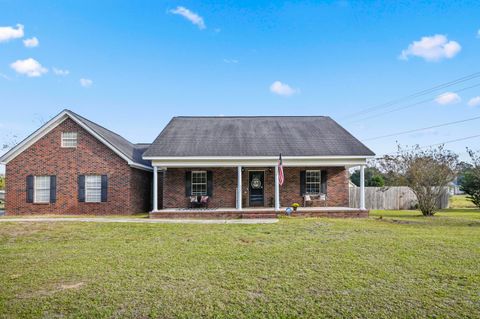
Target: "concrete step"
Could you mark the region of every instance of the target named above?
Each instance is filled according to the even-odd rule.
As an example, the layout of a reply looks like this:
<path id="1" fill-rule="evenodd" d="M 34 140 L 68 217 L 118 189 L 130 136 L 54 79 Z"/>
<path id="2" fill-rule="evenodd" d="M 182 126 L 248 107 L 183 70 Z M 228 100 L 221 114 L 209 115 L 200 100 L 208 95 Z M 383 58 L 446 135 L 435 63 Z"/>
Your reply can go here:
<path id="1" fill-rule="evenodd" d="M 248 212 L 250 213 L 242 213 L 242 218 L 247 219 L 251 219 L 260 218 L 264 219 L 265 218 L 277 218 L 277 217 L 276 213 L 265 213 L 261 212 L 257 213 L 253 212 Z"/>

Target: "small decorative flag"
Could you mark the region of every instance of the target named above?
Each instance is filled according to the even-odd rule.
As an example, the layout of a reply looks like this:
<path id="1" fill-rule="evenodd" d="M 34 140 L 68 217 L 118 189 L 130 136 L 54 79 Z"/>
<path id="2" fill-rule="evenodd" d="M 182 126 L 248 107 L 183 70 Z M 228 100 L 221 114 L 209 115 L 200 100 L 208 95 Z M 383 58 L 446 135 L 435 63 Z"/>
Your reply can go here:
<path id="1" fill-rule="evenodd" d="M 284 182 L 284 174 L 283 170 L 282 157 L 280 153 L 279 157 L 278 170 L 278 181 L 280 186 L 282 186 Z"/>

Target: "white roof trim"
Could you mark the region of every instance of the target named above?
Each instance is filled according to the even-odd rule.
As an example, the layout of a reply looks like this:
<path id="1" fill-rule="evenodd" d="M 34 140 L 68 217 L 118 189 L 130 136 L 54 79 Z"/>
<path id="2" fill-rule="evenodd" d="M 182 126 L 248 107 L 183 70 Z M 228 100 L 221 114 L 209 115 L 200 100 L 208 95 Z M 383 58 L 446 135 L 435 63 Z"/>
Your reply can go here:
<path id="1" fill-rule="evenodd" d="M 252 167 L 273 167 L 278 165 L 278 157 L 264 158 L 260 157 L 238 158 L 233 157 L 229 158 L 205 158 L 201 159 L 197 158 L 187 158 L 167 159 L 152 159 L 152 166 L 163 168 L 186 167 L 233 167 L 237 166 Z M 326 167 L 331 166 L 348 167 L 352 167 L 366 164 L 368 157 L 362 157 L 286 157 L 282 157 L 284 167 Z"/>
<path id="2" fill-rule="evenodd" d="M 152 168 L 144 165 L 133 162 L 128 157 L 107 141 L 87 126 L 74 115 L 66 110 L 64 110 L 30 135 L 25 139 L 10 150 L 0 158 L 0 164 L 6 164 L 47 134 L 64 121 L 65 119 L 70 118 L 76 123 L 101 142 L 110 149 L 127 162 L 130 166 L 148 170 L 152 170 Z"/>
<path id="3" fill-rule="evenodd" d="M 278 160 L 280 156 L 171 156 L 173 157 L 165 156 L 144 156 L 143 159 L 146 160 L 197 160 L 201 161 L 208 160 Z M 308 159 L 312 160 L 319 159 L 366 159 L 373 158 L 376 156 L 282 156 L 282 160 L 295 159 Z"/>

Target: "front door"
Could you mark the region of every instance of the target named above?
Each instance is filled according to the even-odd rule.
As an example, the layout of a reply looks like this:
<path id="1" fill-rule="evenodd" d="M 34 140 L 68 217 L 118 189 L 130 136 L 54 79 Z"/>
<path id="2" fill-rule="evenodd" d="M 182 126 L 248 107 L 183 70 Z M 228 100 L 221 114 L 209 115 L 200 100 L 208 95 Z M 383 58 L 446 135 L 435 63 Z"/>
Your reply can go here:
<path id="1" fill-rule="evenodd" d="M 249 206 L 264 206 L 264 171 L 249 171 Z"/>

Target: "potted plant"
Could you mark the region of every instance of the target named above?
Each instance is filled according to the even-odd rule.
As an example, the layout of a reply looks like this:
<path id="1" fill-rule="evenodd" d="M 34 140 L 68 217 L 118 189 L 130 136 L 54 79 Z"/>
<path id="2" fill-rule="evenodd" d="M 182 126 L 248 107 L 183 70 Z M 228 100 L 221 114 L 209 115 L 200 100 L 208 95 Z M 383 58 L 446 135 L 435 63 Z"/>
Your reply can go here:
<path id="1" fill-rule="evenodd" d="M 293 210 L 296 211 L 297 211 L 297 208 L 301 206 L 300 205 L 299 203 L 293 203 L 292 206 Z"/>

